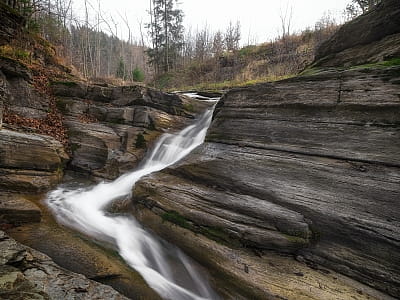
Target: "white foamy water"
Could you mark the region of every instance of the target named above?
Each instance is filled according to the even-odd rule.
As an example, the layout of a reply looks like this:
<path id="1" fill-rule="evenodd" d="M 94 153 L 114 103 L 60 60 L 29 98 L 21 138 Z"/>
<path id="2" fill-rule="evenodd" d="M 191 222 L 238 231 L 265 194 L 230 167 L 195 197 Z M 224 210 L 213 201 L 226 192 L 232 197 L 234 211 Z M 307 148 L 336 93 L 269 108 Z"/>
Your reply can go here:
<path id="1" fill-rule="evenodd" d="M 163 169 L 179 161 L 203 142 L 212 117 L 213 109 L 209 109 L 193 124 L 176 134 L 164 134 L 147 157 L 139 168 L 130 173 L 124 175 L 112 182 L 104 182 L 88 188 L 71 189 L 62 186 L 48 194 L 46 202 L 60 223 L 84 233 L 98 240 L 114 244 L 122 258 L 133 268 L 140 273 L 149 285 L 165 299 L 177 300 L 202 299 L 219 299 L 209 285 L 207 280 L 188 257 L 178 249 L 156 238 L 139 224 L 133 216 L 112 215 L 106 211 L 107 206 L 115 200 L 129 196 L 135 183 L 142 177 L 149 174 Z"/>

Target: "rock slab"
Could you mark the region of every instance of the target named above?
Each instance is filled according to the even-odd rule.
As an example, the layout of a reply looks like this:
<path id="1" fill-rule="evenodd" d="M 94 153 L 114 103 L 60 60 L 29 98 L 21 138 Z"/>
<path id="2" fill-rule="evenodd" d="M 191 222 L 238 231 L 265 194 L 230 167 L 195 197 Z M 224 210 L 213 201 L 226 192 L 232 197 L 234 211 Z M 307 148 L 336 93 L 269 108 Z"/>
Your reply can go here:
<path id="1" fill-rule="evenodd" d="M 120 294 L 110 287 L 90 280 L 81 275 L 65 270 L 58 266 L 47 256 L 28 247 L 24 246 L 7 236 L 4 232 L 0 231 L 0 299 L 87 299 L 113 299 L 117 300 L 128 299 Z"/>
<path id="2" fill-rule="evenodd" d="M 400 196 L 400 67 L 338 71 L 327 71 L 319 75 L 299 77 L 278 82 L 231 90 L 223 96 L 217 107 L 205 143 L 180 164 L 149 176 L 136 184 L 133 198 L 140 208 L 137 216 L 150 211 L 164 220 L 232 247 L 252 249 L 257 253 L 276 252 L 290 254 L 300 260 L 336 271 L 396 297 L 400 296 L 400 222 L 399 200 Z"/>

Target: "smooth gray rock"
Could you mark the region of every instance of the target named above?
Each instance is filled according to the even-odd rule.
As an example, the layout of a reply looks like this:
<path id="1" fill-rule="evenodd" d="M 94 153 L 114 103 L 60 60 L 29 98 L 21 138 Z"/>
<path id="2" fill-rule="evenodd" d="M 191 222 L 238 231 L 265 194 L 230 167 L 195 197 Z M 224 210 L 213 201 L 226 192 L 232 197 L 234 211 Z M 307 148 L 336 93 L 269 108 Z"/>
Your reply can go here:
<path id="1" fill-rule="evenodd" d="M 313 76 L 304 76 L 278 82 L 261 84 L 246 88 L 234 89 L 223 96 L 214 113 L 214 119 L 206 138 L 206 142 L 181 163 L 139 181 L 134 188 L 133 199 L 143 207 L 166 220 L 217 240 L 207 229 L 228 238 L 222 240 L 232 246 L 290 253 L 311 264 L 320 265 L 351 277 L 396 297 L 400 295 L 400 212 L 399 208 L 400 190 L 400 67 L 326 72 Z"/>

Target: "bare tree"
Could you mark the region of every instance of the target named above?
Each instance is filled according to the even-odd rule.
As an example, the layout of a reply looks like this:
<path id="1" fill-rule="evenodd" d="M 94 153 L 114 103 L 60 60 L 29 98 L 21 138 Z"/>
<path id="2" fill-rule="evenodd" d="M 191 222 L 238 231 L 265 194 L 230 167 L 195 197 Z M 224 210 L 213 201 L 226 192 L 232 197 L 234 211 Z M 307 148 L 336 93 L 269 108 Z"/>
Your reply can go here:
<path id="1" fill-rule="evenodd" d="M 239 44 L 241 37 L 241 28 L 240 23 L 238 20 L 234 26 L 232 22 L 229 23 L 229 25 L 226 30 L 225 34 L 225 38 L 224 40 L 226 48 L 229 51 L 237 50 L 239 48 Z"/>

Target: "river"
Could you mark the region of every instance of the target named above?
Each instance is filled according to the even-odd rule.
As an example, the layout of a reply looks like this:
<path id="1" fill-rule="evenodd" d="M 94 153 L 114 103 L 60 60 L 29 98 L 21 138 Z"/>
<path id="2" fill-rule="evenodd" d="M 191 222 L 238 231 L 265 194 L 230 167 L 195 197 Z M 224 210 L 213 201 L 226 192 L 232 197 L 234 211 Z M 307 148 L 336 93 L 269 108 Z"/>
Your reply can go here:
<path id="1" fill-rule="evenodd" d="M 191 125 L 176 134 L 167 133 L 161 136 L 153 148 L 144 159 L 139 167 L 131 172 L 124 175 L 111 182 L 102 182 L 94 186 L 83 188 L 74 188 L 61 186 L 48 194 L 46 202 L 56 218 L 58 222 L 85 234 L 97 240 L 109 243 L 115 246 L 119 253 L 126 263 L 140 273 L 147 283 L 164 299 L 183 300 L 196 299 L 220 299 L 211 287 L 204 273 L 195 267 L 195 263 L 180 250 L 176 247 L 159 239 L 140 225 L 132 215 L 111 214 L 106 210 L 114 200 L 129 197 L 135 183 L 144 176 L 161 170 L 177 162 L 186 156 L 203 142 L 212 118 L 213 108 L 209 108 Z"/>

